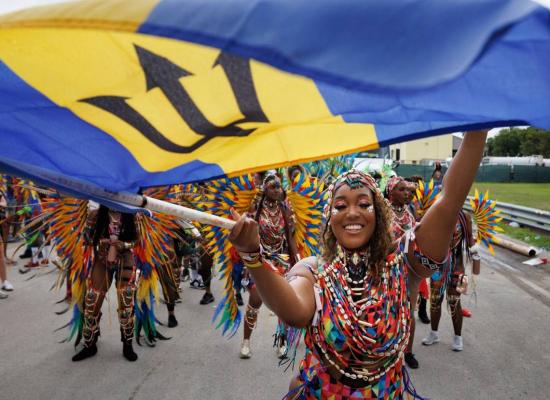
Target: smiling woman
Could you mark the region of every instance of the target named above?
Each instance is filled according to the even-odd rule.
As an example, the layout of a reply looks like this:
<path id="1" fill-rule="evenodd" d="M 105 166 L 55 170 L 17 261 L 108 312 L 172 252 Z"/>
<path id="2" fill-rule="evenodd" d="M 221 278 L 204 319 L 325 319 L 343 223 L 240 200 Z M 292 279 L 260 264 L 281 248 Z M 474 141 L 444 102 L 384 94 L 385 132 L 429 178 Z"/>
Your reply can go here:
<path id="1" fill-rule="evenodd" d="M 323 235 L 323 258 L 329 261 L 334 260 L 339 246 L 348 249 L 355 249 L 360 253 L 367 255 L 373 265 L 377 265 L 388 255 L 391 244 L 390 229 L 391 219 L 390 212 L 374 181 L 370 175 L 351 170 L 340 177 L 333 186 L 328 193 L 334 193 L 334 198 L 327 201 L 327 208 L 332 202 L 332 207 L 329 214 L 325 209 L 326 225 Z M 376 239 L 371 241 L 372 236 Z"/>
<path id="2" fill-rule="evenodd" d="M 287 399 L 321 399 L 337 396 L 361 399 L 402 399 L 406 392 L 417 396 L 407 384 L 403 360 L 411 330 L 411 304 L 415 304 L 420 280 L 439 268 L 447 257 L 450 239 L 456 220 L 456 215 L 464 202 L 480 161 L 486 137 L 486 132 L 467 133 L 447 175 L 441 199 L 432 206 L 416 229 L 408 232 L 392 247 L 390 229 L 392 215 L 373 179 L 367 174 L 353 170 L 342 174 L 329 189 L 329 196 L 325 213 L 326 223 L 323 235 L 323 256 L 302 259 L 284 277 L 274 273 L 264 261 L 261 249 L 258 224 L 254 219 L 234 214 L 238 220 L 231 233 L 230 239 L 238 251 L 247 254 L 243 261 L 253 278 L 263 301 L 288 325 L 306 329 L 306 354 L 300 365 L 299 374 L 291 383 Z"/>

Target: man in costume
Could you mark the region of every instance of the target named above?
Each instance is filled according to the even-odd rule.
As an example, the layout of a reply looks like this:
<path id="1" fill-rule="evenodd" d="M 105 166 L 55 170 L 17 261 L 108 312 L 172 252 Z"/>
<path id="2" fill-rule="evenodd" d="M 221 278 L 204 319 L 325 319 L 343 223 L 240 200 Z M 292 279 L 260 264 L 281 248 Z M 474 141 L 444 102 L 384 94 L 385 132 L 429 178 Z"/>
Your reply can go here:
<path id="1" fill-rule="evenodd" d="M 133 257 L 132 250 L 138 238 L 134 215 L 114 211 L 101 205 L 96 215 L 90 217 L 88 228 L 90 240 L 95 252 L 94 262 L 88 277 L 84 302 L 82 336 L 83 347 L 71 360 L 79 361 L 95 355 L 97 351 L 97 343 L 100 333 L 101 308 L 106 294 L 114 279 L 116 283 L 121 340 L 123 344 L 123 355 L 129 361 L 136 361 L 138 357 L 133 349 L 132 342 L 134 334 L 134 296 L 136 288 L 136 268 Z"/>

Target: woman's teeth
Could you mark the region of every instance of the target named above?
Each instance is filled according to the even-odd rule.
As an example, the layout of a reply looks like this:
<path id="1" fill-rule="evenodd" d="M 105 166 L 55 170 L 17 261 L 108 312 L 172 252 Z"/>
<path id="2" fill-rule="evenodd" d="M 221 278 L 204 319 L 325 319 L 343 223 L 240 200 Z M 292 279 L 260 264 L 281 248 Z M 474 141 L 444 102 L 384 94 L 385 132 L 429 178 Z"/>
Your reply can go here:
<path id="1" fill-rule="evenodd" d="M 363 226 L 359 224 L 351 224 L 349 225 L 345 225 L 344 228 L 345 230 L 350 231 L 356 231 L 362 229 Z"/>

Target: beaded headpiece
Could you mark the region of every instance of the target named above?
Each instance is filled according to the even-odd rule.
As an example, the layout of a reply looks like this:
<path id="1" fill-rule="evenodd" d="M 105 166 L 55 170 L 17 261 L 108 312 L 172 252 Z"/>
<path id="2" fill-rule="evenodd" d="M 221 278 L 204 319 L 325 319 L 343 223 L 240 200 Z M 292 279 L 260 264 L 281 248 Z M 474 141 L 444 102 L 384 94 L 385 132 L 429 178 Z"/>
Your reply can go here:
<path id="1" fill-rule="evenodd" d="M 334 195 L 339 188 L 344 185 L 348 185 L 351 189 L 355 189 L 365 187 L 373 192 L 378 192 L 379 190 L 375 181 L 370 175 L 361 171 L 355 169 L 351 169 L 337 177 L 335 181 L 329 186 L 327 200 L 322 214 L 327 222 L 329 218 L 330 212 L 332 208 L 333 199 Z"/>
<path id="2" fill-rule="evenodd" d="M 264 187 L 271 181 L 280 178 L 274 173 L 270 173 L 265 176 L 265 177 L 262 184 Z"/>
<path id="3" fill-rule="evenodd" d="M 403 177 L 399 176 L 393 176 L 395 177 L 391 177 L 388 182 L 386 188 L 386 193 L 389 199 L 391 196 L 391 194 L 392 192 L 399 183 L 404 182 L 405 182 L 405 179 Z"/>

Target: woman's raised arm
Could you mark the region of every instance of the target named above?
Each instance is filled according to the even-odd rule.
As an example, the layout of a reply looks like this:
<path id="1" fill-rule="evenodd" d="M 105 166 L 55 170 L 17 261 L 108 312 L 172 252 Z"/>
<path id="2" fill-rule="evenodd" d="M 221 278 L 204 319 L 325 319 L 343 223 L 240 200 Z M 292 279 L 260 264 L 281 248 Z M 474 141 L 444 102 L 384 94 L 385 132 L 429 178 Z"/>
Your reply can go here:
<path id="1" fill-rule="evenodd" d="M 423 218 L 421 225 L 416 234 L 416 242 L 424 254 L 436 260 L 443 260 L 448 252 L 451 238 L 456 224 L 458 212 L 462 207 L 474 180 L 483 155 L 487 135 L 487 131 L 473 131 L 465 134 L 461 145 L 451 164 L 443 180 L 443 189 L 439 200 L 431 207 Z"/>

